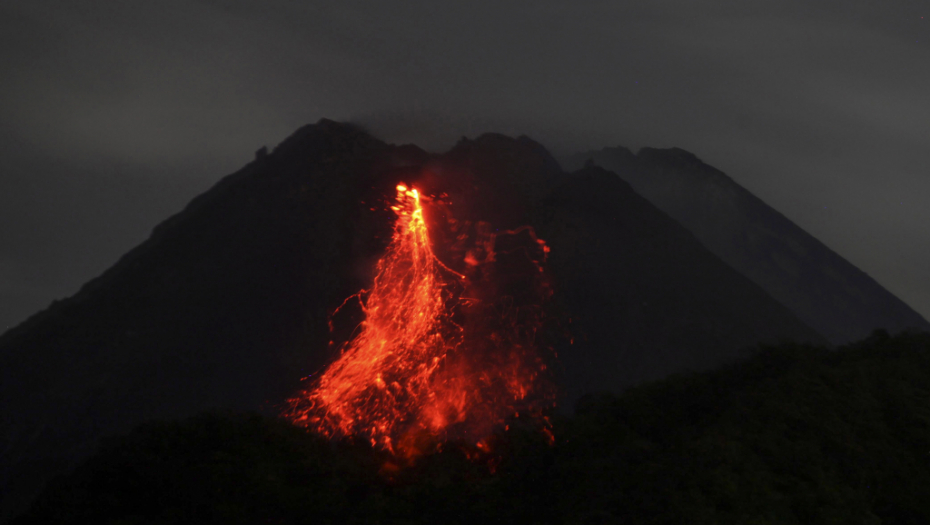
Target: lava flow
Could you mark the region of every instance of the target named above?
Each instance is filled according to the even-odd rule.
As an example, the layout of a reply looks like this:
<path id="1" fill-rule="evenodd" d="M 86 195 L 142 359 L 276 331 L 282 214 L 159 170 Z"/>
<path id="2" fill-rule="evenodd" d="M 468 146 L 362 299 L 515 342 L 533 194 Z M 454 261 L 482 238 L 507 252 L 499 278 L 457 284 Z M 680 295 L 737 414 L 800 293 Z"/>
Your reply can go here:
<path id="1" fill-rule="evenodd" d="M 451 270 L 434 256 L 418 190 L 398 185 L 397 204 L 392 207 L 397 216 L 392 239 L 377 267 L 372 288 L 361 296 L 364 318 L 354 338 L 343 346 L 341 354 L 306 391 L 289 401 L 284 416 L 296 424 L 309 427 L 331 437 L 359 436 L 398 456 L 411 458 L 421 453 L 424 440 L 464 439 L 480 447 L 484 439 L 507 418 L 539 406 L 537 399 L 546 398 L 545 364 L 533 347 L 539 308 L 514 309 L 512 297 L 500 304 L 479 281 L 485 282 L 495 272 L 487 267 L 478 278 Z M 484 252 L 487 265 L 494 265 L 494 237 L 490 239 Z M 530 231 L 512 234 L 516 237 L 529 235 L 532 246 L 549 251 Z M 538 279 L 543 269 L 533 265 L 531 279 Z M 479 265 L 470 253 L 467 263 L 471 269 Z"/>

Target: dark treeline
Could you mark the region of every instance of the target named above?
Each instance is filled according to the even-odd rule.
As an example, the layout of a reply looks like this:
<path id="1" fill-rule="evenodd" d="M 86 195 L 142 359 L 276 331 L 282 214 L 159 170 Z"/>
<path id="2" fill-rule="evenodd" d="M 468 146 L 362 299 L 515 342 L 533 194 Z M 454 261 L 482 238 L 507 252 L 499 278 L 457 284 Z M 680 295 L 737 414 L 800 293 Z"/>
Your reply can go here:
<path id="1" fill-rule="evenodd" d="M 632 389 L 621 395 L 592 395 L 581 399 L 573 416 L 553 419 L 556 442 L 550 447 L 542 433 L 516 423 L 493 439 L 494 458 L 471 461 L 463 448 L 450 443 L 389 476 L 384 473 L 385 455 L 361 444 L 332 443 L 282 422 L 254 415 L 208 414 L 177 422 L 150 423 L 121 438 L 111 440 L 72 473 L 53 482 L 28 513 L 13 522 L 19 525 L 35 523 L 357 523 L 361 524 L 600 523 L 860 523 L 909 524 L 930 523 L 930 333 L 890 336 L 878 331 L 865 341 L 833 351 L 803 345 L 766 346 L 750 360 L 715 371 L 678 377 Z"/>

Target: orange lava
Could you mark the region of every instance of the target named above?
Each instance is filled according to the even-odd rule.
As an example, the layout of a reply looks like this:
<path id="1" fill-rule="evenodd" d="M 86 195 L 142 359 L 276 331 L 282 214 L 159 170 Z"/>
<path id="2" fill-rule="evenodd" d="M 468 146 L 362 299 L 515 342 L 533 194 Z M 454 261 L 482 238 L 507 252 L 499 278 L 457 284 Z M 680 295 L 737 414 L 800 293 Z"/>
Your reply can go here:
<path id="1" fill-rule="evenodd" d="M 470 286 L 469 278 L 446 267 L 434 256 L 418 190 L 399 185 L 397 189 L 396 221 L 392 240 L 377 267 L 373 284 L 362 300 L 364 318 L 355 337 L 344 346 L 341 354 L 308 390 L 290 400 L 284 416 L 296 424 L 309 427 L 331 437 L 362 436 L 378 447 L 409 459 L 423 452 L 423 442 L 459 438 L 480 446 L 493 429 L 518 411 L 532 406 L 528 401 L 541 382 L 545 363 L 532 352 L 531 342 L 516 334 L 527 333 L 525 327 L 514 327 L 515 321 L 502 323 L 499 317 L 482 329 L 482 322 L 454 322 L 452 313 L 471 307 L 461 296 Z M 474 312 L 493 312 L 497 310 L 473 308 Z M 468 330 L 480 332 L 469 338 Z"/>

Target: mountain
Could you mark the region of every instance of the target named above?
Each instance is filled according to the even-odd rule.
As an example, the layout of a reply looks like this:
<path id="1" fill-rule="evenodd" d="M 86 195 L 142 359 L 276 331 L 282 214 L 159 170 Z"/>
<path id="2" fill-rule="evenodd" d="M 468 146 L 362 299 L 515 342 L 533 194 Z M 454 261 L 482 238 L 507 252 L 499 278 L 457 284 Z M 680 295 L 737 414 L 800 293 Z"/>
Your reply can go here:
<path id="1" fill-rule="evenodd" d="M 555 338 L 560 359 L 555 367 L 564 405 L 590 390 L 619 391 L 634 384 L 688 369 L 708 368 L 732 359 L 760 341 L 793 340 L 822 343 L 822 338 L 759 288 L 711 254 L 687 231 L 613 175 L 594 168 L 567 175 L 543 147 L 529 139 L 490 134 L 461 142 L 444 155 L 430 155 L 415 146 L 389 146 L 354 126 L 323 120 L 298 130 L 270 153 L 260 149 L 254 161 L 221 181 L 152 231 L 152 236 L 71 297 L 55 303 L 0 337 L 0 520 L 20 512 L 48 480 L 94 451 L 104 437 L 124 432 L 145 420 L 184 418 L 207 409 L 255 410 L 275 415 L 283 401 L 336 356 L 330 339 L 347 335 L 355 326 L 344 318 L 331 334 L 328 319 L 346 298 L 371 284 L 374 268 L 392 234 L 394 216 L 387 204 L 399 181 L 414 184 L 424 193 L 446 193 L 457 221 L 483 221 L 500 230 L 531 224 L 551 248 L 553 319 L 567 319 L 565 340 Z"/>
<path id="2" fill-rule="evenodd" d="M 691 231 L 710 251 L 761 287 L 834 344 L 842 344 L 863 338 L 877 328 L 898 332 L 908 328 L 930 331 L 930 323 L 870 277 L 720 171 L 705 164 L 693 154 L 678 148 L 664 149 L 643 148 L 636 155 L 622 146 L 575 154 L 565 164 L 580 166 L 589 160 L 616 173 L 639 193 Z"/>

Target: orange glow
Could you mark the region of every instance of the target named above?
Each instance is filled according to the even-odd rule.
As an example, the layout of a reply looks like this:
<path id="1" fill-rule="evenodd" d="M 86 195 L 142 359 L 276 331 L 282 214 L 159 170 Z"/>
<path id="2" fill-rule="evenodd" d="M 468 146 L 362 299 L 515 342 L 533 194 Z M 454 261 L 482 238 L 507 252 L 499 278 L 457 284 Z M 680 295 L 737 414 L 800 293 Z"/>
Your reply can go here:
<path id="1" fill-rule="evenodd" d="M 308 390 L 290 400 L 284 416 L 296 424 L 306 426 L 331 437 L 362 436 L 374 445 L 409 461 L 440 440 L 455 438 L 465 439 L 485 451 L 484 438 L 518 410 L 535 406 L 530 399 L 542 382 L 545 366 L 523 334 L 535 331 L 536 326 L 515 326 L 538 321 L 538 315 L 518 318 L 506 311 L 487 324 L 482 319 L 489 313 L 499 312 L 489 300 L 487 309 L 473 306 L 481 300 L 462 297 L 463 291 L 472 290 L 469 278 L 443 265 L 433 253 L 419 191 L 401 184 L 397 186 L 397 204 L 391 207 L 397 215 L 393 237 L 377 267 L 373 285 L 361 300 L 364 317 L 355 337 L 344 346 L 340 355 Z M 453 320 L 454 314 L 470 308 L 472 321 Z M 469 253 L 467 264 L 472 268 L 480 263 Z M 532 237 L 532 241 L 548 251 L 543 242 Z M 492 252 L 484 260 L 494 261 Z"/>

